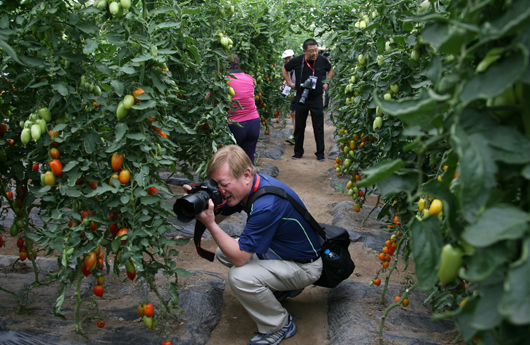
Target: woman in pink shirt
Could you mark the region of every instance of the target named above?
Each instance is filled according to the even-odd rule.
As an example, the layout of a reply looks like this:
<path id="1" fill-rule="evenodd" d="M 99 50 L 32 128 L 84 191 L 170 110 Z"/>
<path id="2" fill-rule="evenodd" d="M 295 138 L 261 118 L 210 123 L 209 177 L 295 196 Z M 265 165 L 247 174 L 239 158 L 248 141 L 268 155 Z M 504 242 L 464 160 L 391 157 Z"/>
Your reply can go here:
<path id="1" fill-rule="evenodd" d="M 240 126 L 233 124 L 228 125 L 238 144 L 247 154 L 254 164 L 254 156 L 260 131 L 260 117 L 255 106 L 254 95 L 254 91 L 255 83 L 253 77 L 242 72 L 240 68 L 240 61 L 236 54 L 231 54 L 231 58 L 227 59 L 229 67 L 228 78 L 230 82 L 230 86 L 234 89 L 235 94 L 231 99 L 239 101 L 241 108 L 238 107 L 237 103 L 232 103 L 231 108 L 228 112 L 230 120 L 237 121 Z"/>

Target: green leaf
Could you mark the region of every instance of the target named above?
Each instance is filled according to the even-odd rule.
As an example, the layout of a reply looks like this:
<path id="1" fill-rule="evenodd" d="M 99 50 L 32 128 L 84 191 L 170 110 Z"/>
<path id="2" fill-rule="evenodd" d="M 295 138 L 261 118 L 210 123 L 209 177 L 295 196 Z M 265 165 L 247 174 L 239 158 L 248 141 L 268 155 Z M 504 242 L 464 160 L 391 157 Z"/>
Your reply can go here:
<path id="1" fill-rule="evenodd" d="M 81 23 L 76 25 L 76 27 L 80 30 L 88 34 L 93 34 L 99 32 L 99 27 L 93 24 L 89 23 Z"/>
<path id="2" fill-rule="evenodd" d="M 123 83 L 117 80 L 114 80 L 109 83 L 113 86 L 116 94 L 121 97 L 122 96 L 124 91 L 124 87 Z"/>
<path id="3" fill-rule="evenodd" d="M 400 175 L 394 174 L 378 182 L 377 183 L 378 188 L 383 196 L 400 193 L 401 192 L 411 192 L 415 190 L 417 185 L 418 178 L 417 174 L 412 174 Z"/>
<path id="4" fill-rule="evenodd" d="M 66 283 L 62 283 L 60 288 L 56 295 L 56 299 L 55 304 L 52 310 L 54 315 L 55 316 L 60 318 L 66 321 L 66 317 L 62 314 L 61 313 L 61 309 L 63 302 L 64 304 L 65 294 L 64 289 L 66 285 Z"/>
<path id="5" fill-rule="evenodd" d="M 179 268 L 175 269 L 175 271 L 177 274 L 177 275 L 182 277 L 187 278 L 191 277 L 195 275 L 195 273 L 192 273 L 182 268 Z"/>
<path id="6" fill-rule="evenodd" d="M 467 266 L 466 270 L 462 270 L 461 277 L 466 280 L 478 282 L 482 281 L 492 274 L 498 266 L 507 261 L 508 261 L 511 255 L 511 251 L 502 243 L 496 243 L 494 245 L 482 248 L 475 248 L 475 254 L 466 260 Z"/>
<path id="7" fill-rule="evenodd" d="M 128 204 L 128 203 L 130 199 L 131 198 L 127 195 L 122 195 L 120 198 L 120 202 L 124 205 Z"/>
<path id="8" fill-rule="evenodd" d="M 151 205 L 157 203 L 160 199 L 158 197 L 152 196 L 146 196 L 141 198 L 141 203 L 144 205 Z"/>
<path id="9" fill-rule="evenodd" d="M 491 329 L 501 323 L 502 317 L 498 311 L 498 305 L 501 299 L 503 291 L 503 286 L 502 281 L 494 285 L 489 285 L 481 284 L 480 289 L 480 293 L 481 297 L 477 300 L 476 308 L 470 322 L 473 327 L 480 330 L 486 330 Z"/>
<path id="10" fill-rule="evenodd" d="M 44 60 L 37 58 L 32 58 L 25 56 L 20 56 L 20 60 L 25 64 L 29 65 L 31 67 L 44 67 L 45 65 L 45 64 Z"/>
<path id="11" fill-rule="evenodd" d="M 492 207 L 487 209 L 478 217 L 476 222 L 465 229 L 462 235 L 465 240 L 470 244 L 477 247 L 485 247 L 502 240 L 509 239 L 516 239 L 522 236 L 529 228 L 530 215 L 516 207 L 508 205 L 503 205 Z"/>
<path id="12" fill-rule="evenodd" d="M 502 15 L 498 17 L 489 25 L 485 27 L 484 33 L 488 33 L 496 36 L 505 35 L 509 32 L 516 30 L 520 24 L 524 25 L 526 20 L 530 17 L 530 2 L 527 0 L 515 0 L 508 6 L 506 10 Z"/>
<path id="13" fill-rule="evenodd" d="M 460 96 L 464 106 L 476 99 L 485 99 L 494 97 L 499 95 L 514 84 L 521 76 L 527 67 L 528 61 L 528 51 L 520 49 L 511 54 L 492 63 L 485 72 L 476 74 L 465 82 Z"/>
<path id="14" fill-rule="evenodd" d="M 195 46 L 191 45 L 187 47 L 188 48 L 195 58 L 197 64 L 200 65 L 201 60 L 200 57 L 198 50 Z"/>
<path id="15" fill-rule="evenodd" d="M 63 97 L 68 95 L 69 93 L 68 89 L 67 84 L 63 83 L 64 82 L 60 82 L 52 85 L 53 89 L 57 91 L 59 94 L 63 96 Z"/>
<path id="16" fill-rule="evenodd" d="M 424 41 L 430 43 L 434 48 L 439 50 L 441 53 L 450 54 L 459 54 L 462 46 L 466 42 L 468 35 L 467 30 L 455 25 L 451 25 L 447 23 L 440 22 L 436 22 L 426 26 L 422 33 L 422 37 Z"/>
<path id="17" fill-rule="evenodd" d="M 485 134 L 489 141 L 489 144 L 492 149 L 493 158 L 497 161 L 504 162 L 510 164 L 525 164 L 530 163 L 530 140 L 520 132 L 514 128 L 503 126 L 497 126 L 493 127 L 489 127 Z"/>
<path id="18" fill-rule="evenodd" d="M 412 251 L 415 264 L 415 273 L 418 279 L 420 286 L 423 290 L 427 290 L 433 287 L 438 281 L 437 273 L 436 269 L 439 265 L 440 256 L 442 244 L 441 229 L 439 221 L 436 217 L 431 216 L 421 221 L 415 218 L 410 226 L 412 237 Z"/>
<path id="19" fill-rule="evenodd" d="M 87 54 L 91 54 L 95 52 L 98 47 L 99 44 L 97 40 L 89 39 L 88 38 L 83 46 L 83 53 Z"/>
<path id="20" fill-rule="evenodd" d="M 142 101 L 141 103 L 133 105 L 133 107 L 131 108 L 138 110 L 144 110 L 149 108 L 153 108 L 157 106 L 157 102 L 153 100 L 149 100 L 147 101 Z"/>
<path id="21" fill-rule="evenodd" d="M 65 195 L 69 197 L 76 198 L 82 196 L 82 194 L 78 188 L 70 187 L 67 185 L 64 184 L 60 186 L 59 189 L 62 195 Z"/>
<path id="22" fill-rule="evenodd" d="M 430 125 L 433 119 L 432 114 L 436 112 L 436 100 L 430 97 L 429 93 L 424 90 L 423 89 L 418 98 L 403 98 L 396 101 L 385 101 L 378 97 L 377 92 L 373 92 L 374 103 L 379 106 L 381 111 L 390 115 L 396 116 L 413 126 L 417 125 L 422 126 Z"/>
<path id="23" fill-rule="evenodd" d="M 390 176 L 396 172 L 396 171 L 400 170 L 404 163 L 401 159 L 391 160 L 387 160 L 380 162 L 362 171 L 368 177 L 356 183 L 358 187 L 365 187 L 370 186 Z"/>
<path id="24" fill-rule="evenodd" d="M 128 127 L 126 123 L 118 123 L 115 128 L 116 129 L 116 133 L 115 142 L 118 142 L 122 140 L 124 136 L 128 129 Z"/>
<path id="25" fill-rule="evenodd" d="M 517 325 L 528 325 L 530 322 L 530 293 L 530 259 L 529 255 L 530 251 L 530 239 L 527 238 L 523 244 L 523 248 L 521 257 L 516 266 L 511 268 L 508 272 L 505 284 L 505 291 L 500 303 L 499 308 L 500 313 L 507 318 L 513 323 Z"/>
<path id="26" fill-rule="evenodd" d="M 454 126 L 452 133 L 452 138 L 453 146 L 460 159 L 460 173 L 459 177 L 462 185 L 460 197 L 463 213 L 466 219 L 470 222 L 474 221 L 477 213 L 485 204 L 489 197 L 490 188 L 495 184 L 495 176 L 497 168 L 493 160 L 491 152 L 489 148 L 487 139 L 479 133 L 475 133 L 468 136 L 459 126 Z"/>
<path id="27" fill-rule="evenodd" d="M 11 57 L 14 61 L 20 64 L 23 64 L 18 57 L 18 56 L 16 53 L 8 43 L 3 40 L 0 39 L 0 46 L 1 50 Z"/>
<path id="28" fill-rule="evenodd" d="M 86 152 L 90 154 L 94 152 L 97 145 L 101 143 L 100 137 L 98 133 L 94 131 L 91 131 L 91 132 L 87 134 L 84 141 L 84 145 Z"/>

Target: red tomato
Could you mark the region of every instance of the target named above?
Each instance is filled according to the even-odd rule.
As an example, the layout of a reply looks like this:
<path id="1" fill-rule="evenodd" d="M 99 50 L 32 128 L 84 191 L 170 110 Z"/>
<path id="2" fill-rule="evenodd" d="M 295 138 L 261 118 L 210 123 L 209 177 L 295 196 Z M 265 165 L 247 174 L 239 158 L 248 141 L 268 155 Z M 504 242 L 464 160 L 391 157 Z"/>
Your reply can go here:
<path id="1" fill-rule="evenodd" d="M 92 211 L 83 211 L 81 215 L 81 218 L 82 220 L 86 217 L 90 215 L 90 216 L 94 214 L 93 213 Z"/>
<path id="2" fill-rule="evenodd" d="M 104 319 L 100 319 L 102 320 L 98 320 L 96 321 L 97 327 L 102 328 L 105 326 L 105 322 Z"/>
<path id="3" fill-rule="evenodd" d="M 149 187 L 148 189 L 148 193 L 149 195 L 153 195 L 156 194 L 157 190 L 155 187 Z"/>
<path id="4" fill-rule="evenodd" d="M 97 185 L 97 182 L 87 181 L 87 182 L 90 186 L 92 189 L 96 189 Z"/>
<path id="5" fill-rule="evenodd" d="M 98 224 L 96 222 L 92 221 L 90 223 L 90 227 L 91 231 L 95 231 L 98 227 Z"/>
<path id="6" fill-rule="evenodd" d="M 116 236 L 119 230 L 118 225 L 116 224 L 110 224 L 109 226 L 109 230 L 112 235 Z"/>
<path id="7" fill-rule="evenodd" d="M 109 218 L 109 220 L 117 220 L 119 219 L 118 215 L 116 215 L 112 213 L 110 213 Z"/>
<path id="8" fill-rule="evenodd" d="M 6 192 L 6 196 L 11 199 L 13 199 L 13 192 L 9 191 L 11 192 Z"/>
<path id="9" fill-rule="evenodd" d="M 0 246 L 1 248 L 4 244 L 2 236 L 0 234 Z"/>
<path id="10" fill-rule="evenodd" d="M 24 240 L 23 238 L 19 238 L 17 241 L 17 247 L 22 248 L 24 245 Z"/>
<path id="11" fill-rule="evenodd" d="M 55 176 L 61 177 L 62 175 L 62 174 L 63 167 L 60 161 L 56 159 L 57 160 L 53 160 L 49 163 L 50 167 L 50 168 Z"/>
<path id="12" fill-rule="evenodd" d="M 93 289 L 94 294 L 97 296 L 102 297 L 103 295 L 104 290 L 102 286 L 103 285 L 96 284 Z"/>
<path id="13" fill-rule="evenodd" d="M 32 170 L 37 172 L 39 169 L 39 164 L 33 164 L 32 166 Z"/>
<path id="14" fill-rule="evenodd" d="M 83 262 L 81 268 L 82 270 L 82 272 L 86 278 L 88 276 L 92 273 L 86 268 L 84 261 Z"/>
<path id="15" fill-rule="evenodd" d="M 148 317 L 151 317 L 154 313 L 154 308 L 152 304 L 150 303 L 148 304 L 144 304 L 143 309 L 144 315 Z"/>
<path id="16" fill-rule="evenodd" d="M 379 286 L 381 284 L 381 280 L 382 279 L 378 278 L 374 280 L 373 279 L 373 283 L 377 286 Z"/>
<path id="17" fill-rule="evenodd" d="M 25 261 L 27 257 L 27 252 L 23 251 L 21 253 L 20 251 L 19 257 L 20 261 Z"/>
<path id="18" fill-rule="evenodd" d="M 163 341 L 162 345 L 172 345 L 171 341 Z"/>
<path id="19" fill-rule="evenodd" d="M 114 171 L 116 171 L 116 172 L 120 170 L 124 160 L 124 155 L 117 152 L 115 152 L 112 157 L 111 160 L 111 165 Z"/>

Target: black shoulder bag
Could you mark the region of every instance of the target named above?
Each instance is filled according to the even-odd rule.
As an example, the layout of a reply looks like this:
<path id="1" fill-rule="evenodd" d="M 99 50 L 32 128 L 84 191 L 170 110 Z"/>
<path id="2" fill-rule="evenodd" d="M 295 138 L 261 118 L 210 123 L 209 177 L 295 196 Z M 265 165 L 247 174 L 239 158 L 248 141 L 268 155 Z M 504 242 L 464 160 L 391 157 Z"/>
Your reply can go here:
<path id="1" fill-rule="evenodd" d="M 331 226 L 327 226 L 323 228 L 318 224 L 305 207 L 302 206 L 297 200 L 292 197 L 281 188 L 272 186 L 266 186 L 257 190 L 249 199 L 246 206 L 247 214 L 256 199 L 265 194 L 273 194 L 288 200 L 312 227 L 322 238 L 321 249 L 320 255 L 323 261 L 323 269 L 321 277 L 313 285 L 331 288 L 335 287 L 341 282 L 346 279 L 353 273 L 355 266 L 351 258 L 348 248 L 350 241 L 349 234 L 345 229 Z M 324 253 L 328 248 L 330 252 L 335 253 L 338 257 L 332 258 Z"/>

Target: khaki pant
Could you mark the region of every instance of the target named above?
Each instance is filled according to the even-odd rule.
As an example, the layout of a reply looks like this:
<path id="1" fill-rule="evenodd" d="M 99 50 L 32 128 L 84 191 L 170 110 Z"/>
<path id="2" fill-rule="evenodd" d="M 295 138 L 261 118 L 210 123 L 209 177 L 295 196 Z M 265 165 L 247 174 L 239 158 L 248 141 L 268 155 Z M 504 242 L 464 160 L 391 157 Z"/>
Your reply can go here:
<path id="1" fill-rule="evenodd" d="M 274 260 L 259 260 L 255 254 L 248 263 L 240 267 L 234 266 L 218 248 L 215 254 L 221 263 L 229 268 L 228 279 L 231 290 L 251 317 L 256 322 L 259 333 L 273 333 L 279 330 L 288 322 L 288 312 L 274 296 L 274 291 L 285 291 L 305 288 L 319 279 L 322 271 L 322 262 L 321 258 L 311 263 L 300 264 L 292 261 Z"/>

